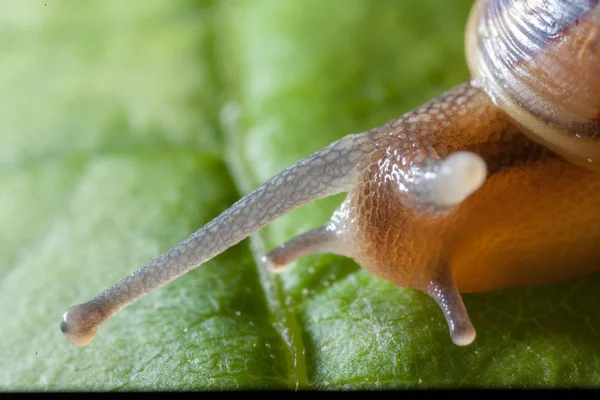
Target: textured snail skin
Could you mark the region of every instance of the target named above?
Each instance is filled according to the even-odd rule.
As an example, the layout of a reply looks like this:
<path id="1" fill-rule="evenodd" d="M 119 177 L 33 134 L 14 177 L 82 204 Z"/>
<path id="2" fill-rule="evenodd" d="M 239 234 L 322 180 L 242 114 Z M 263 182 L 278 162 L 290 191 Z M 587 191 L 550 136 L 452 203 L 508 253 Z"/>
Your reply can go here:
<path id="1" fill-rule="evenodd" d="M 347 136 L 293 165 L 252 192 L 179 244 L 88 302 L 71 307 L 63 316 L 60 326 L 67 339 L 77 346 L 89 344 L 101 324 L 122 308 L 214 257 L 279 217 L 308 202 L 342 192 L 349 194 L 326 224 L 289 240 L 264 257 L 264 262 L 274 271 L 280 271 L 296 259 L 310 254 L 330 252 L 349 257 L 375 275 L 403 287 L 424 291 L 438 303 L 447 322 L 451 339 L 458 345 L 469 345 L 475 338 L 475 332 L 459 293 L 489 291 L 511 286 L 543 284 L 584 275 L 600 269 L 600 181 L 599 164 L 586 158 L 597 150 L 600 131 L 589 116 L 589 109 L 568 106 L 600 95 L 600 91 L 589 94 L 585 86 L 577 87 L 586 93 L 571 97 L 567 105 L 548 100 L 524 105 L 520 115 L 515 108 L 523 99 L 509 102 L 505 92 L 495 92 L 498 85 L 490 78 L 482 82 L 479 75 L 475 83 L 462 84 L 417 109 L 368 132 Z M 514 1 L 499 1 L 477 4 L 473 15 L 477 16 L 485 5 L 496 11 L 516 5 Z M 588 1 L 593 13 L 581 14 L 575 25 L 582 26 L 590 15 L 597 16 L 597 1 Z M 536 107 L 542 103 L 555 105 L 550 117 L 544 117 Z M 559 17 L 558 31 L 563 33 L 573 18 Z M 574 126 L 585 127 L 581 138 L 567 136 Z M 554 134 L 567 127 L 566 143 L 556 139 Z M 589 44 L 578 47 L 585 53 L 599 42 L 590 38 Z M 543 138 L 536 136 L 538 127 L 549 128 Z M 469 26 L 480 23 L 478 17 L 472 17 Z M 559 3 L 547 0 L 540 7 Z M 506 80 L 520 85 L 514 77 Z"/>
<path id="2" fill-rule="evenodd" d="M 472 9 L 466 31 L 466 57 L 472 76 L 491 97 L 497 106 L 504 110 L 535 140 L 574 162 L 585 167 L 600 171 L 600 2 L 596 0 L 533 0 L 529 1 L 513 0 L 479 0 Z"/>
<path id="3" fill-rule="evenodd" d="M 62 331 L 70 342 L 78 346 L 86 345 L 92 340 L 99 326 L 116 312 L 143 296 L 191 270 L 219 254 L 282 215 L 312 200 L 347 191 L 352 188 L 358 174 L 357 161 L 364 155 L 373 150 L 373 139 L 367 134 L 356 134 L 347 136 L 302 160 L 280 173 L 240 200 L 185 240 L 132 274 L 97 296 L 89 302 L 71 307 L 63 315 L 60 326 Z"/>
<path id="4" fill-rule="evenodd" d="M 371 132 L 379 149 L 372 153 L 357 189 L 350 193 L 346 213 L 345 236 L 349 242 L 350 255 L 368 270 L 403 287 L 410 287 L 425 291 L 430 282 L 446 274 L 451 274 L 460 292 L 476 292 L 496 290 L 504 287 L 548 283 L 600 269 L 600 252 L 597 246 L 600 241 L 600 174 L 569 163 L 529 139 L 518 130 L 504 113 L 493 104 L 485 93 L 469 85 L 462 85 L 415 111 Z M 460 150 L 470 151 L 482 157 L 488 167 L 488 178 L 480 188 L 456 206 L 443 208 L 427 206 L 397 188 L 405 185 L 411 194 L 419 189 L 410 187 L 410 170 L 431 160 L 443 159 Z"/>
<path id="5" fill-rule="evenodd" d="M 310 242 L 314 243 L 313 252 L 329 251 L 351 257 L 370 272 L 399 286 L 417 289 L 429 294 L 435 299 L 437 293 L 447 300 L 456 288 L 461 292 L 483 292 L 514 286 L 545 284 L 584 275 L 600 269 L 600 208 L 600 174 L 569 162 L 525 136 L 513 122 L 481 89 L 465 84 L 426 104 L 419 109 L 370 132 L 378 148 L 362 161 L 359 183 L 328 224 L 288 242 L 266 257 L 277 270 L 298 256 L 309 254 Z M 487 166 L 488 178 L 480 188 L 457 205 L 443 207 L 424 203 L 418 195 L 421 189 L 413 177 L 420 168 L 465 150 L 479 155 Z M 462 304 L 449 310 L 449 326 L 453 317 L 461 318 Z M 452 334 L 452 338 L 459 345 L 463 336 Z"/>

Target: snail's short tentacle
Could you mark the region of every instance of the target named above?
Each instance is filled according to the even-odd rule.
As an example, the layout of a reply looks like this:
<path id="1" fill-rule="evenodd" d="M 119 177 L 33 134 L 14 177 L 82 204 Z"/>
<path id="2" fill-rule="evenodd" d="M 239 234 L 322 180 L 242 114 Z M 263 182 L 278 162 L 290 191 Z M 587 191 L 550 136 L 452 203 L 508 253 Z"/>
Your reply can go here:
<path id="1" fill-rule="evenodd" d="M 291 239 L 273 250 L 263 257 L 263 263 L 264 261 L 272 272 L 281 272 L 289 264 L 299 258 L 313 254 L 326 253 L 333 253 L 345 255 L 344 248 L 346 244 L 344 238 L 331 223 L 328 223 L 299 235 Z"/>
<path id="2" fill-rule="evenodd" d="M 484 183 L 487 175 L 487 169 L 485 161 L 478 155 L 471 152 L 459 151 L 448 155 L 445 159 L 432 162 L 418 172 L 418 194 L 420 201 L 439 209 L 450 208 L 461 203 Z M 475 340 L 476 333 L 458 290 L 445 263 L 443 263 L 434 268 L 426 270 L 428 274 L 433 274 L 435 278 L 429 284 L 426 291 L 437 303 L 441 309 L 446 319 L 452 341 L 457 345 L 464 346 L 471 344 Z"/>
<path id="3" fill-rule="evenodd" d="M 461 296 L 452 278 L 446 273 L 439 278 L 431 282 L 427 289 L 427 293 L 435 300 L 441 309 L 444 315 L 448 325 L 451 338 L 454 343 L 459 346 L 466 346 L 470 344 L 475 340 L 476 332 L 471 322 Z"/>
<path id="4" fill-rule="evenodd" d="M 415 164 L 402 176 L 401 187 L 409 192 L 415 202 L 410 212 L 413 217 L 426 221 L 430 211 L 451 211 L 482 186 L 487 176 L 486 162 L 478 155 L 469 151 L 458 151 L 449 154 L 444 158 L 431 158 Z M 430 261 L 425 262 L 427 267 L 419 268 L 418 279 L 414 276 L 409 265 L 406 274 L 399 274 L 402 282 L 411 282 L 410 285 L 424 291 L 436 301 L 445 316 L 452 340 L 456 345 L 463 346 L 469 345 L 475 338 L 475 330 L 470 320 L 460 294 L 452 278 L 452 272 L 446 263 L 435 261 L 442 256 L 442 249 L 434 244 L 438 239 L 433 235 L 429 237 L 423 237 L 423 253 L 420 260 L 412 260 L 412 262 L 421 262 L 430 256 Z"/>
<path id="5" fill-rule="evenodd" d="M 369 133 L 349 135 L 300 161 L 277 175 L 237 202 L 188 238 L 142 268 L 105 291 L 89 302 L 71 307 L 63 316 L 61 323 L 61 329 L 69 341 L 78 346 L 86 345 L 92 340 L 98 327 L 112 315 L 143 296 L 191 270 L 229 248 L 282 215 L 308 202 L 352 189 L 356 183 L 359 163 L 363 156 L 373 151 L 374 145 Z"/>

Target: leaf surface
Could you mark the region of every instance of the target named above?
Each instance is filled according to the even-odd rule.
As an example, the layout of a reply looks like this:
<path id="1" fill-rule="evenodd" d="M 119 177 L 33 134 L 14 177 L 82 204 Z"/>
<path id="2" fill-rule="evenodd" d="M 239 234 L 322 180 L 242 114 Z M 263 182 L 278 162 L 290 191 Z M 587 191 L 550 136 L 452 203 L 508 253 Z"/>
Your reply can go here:
<path id="1" fill-rule="evenodd" d="M 63 338 L 58 325 L 65 308 L 89 299 L 183 239 L 272 175 L 342 136 L 381 125 L 469 78 L 463 55 L 463 30 L 471 1 L 260 0 L 100 2 L 59 0 L 3 2 L 12 12 L 0 15 L 0 40 L 3 50 L 0 79 L 4 104 L 0 111 L 0 388 L 7 390 L 42 390 L 229 389 L 234 388 L 335 389 L 479 386 L 597 386 L 600 382 L 600 280 L 597 275 L 556 285 L 463 296 L 479 337 L 473 345 L 462 349 L 451 344 L 443 316 L 433 301 L 421 293 L 397 287 L 363 271 L 351 260 L 331 255 L 315 255 L 299 260 L 280 276 L 269 275 L 258 260 L 269 249 L 327 220 L 344 196 L 336 196 L 301 207 L 197 269 L 146 296 L 110 319 L 87 348 L 75 348 Z"/>

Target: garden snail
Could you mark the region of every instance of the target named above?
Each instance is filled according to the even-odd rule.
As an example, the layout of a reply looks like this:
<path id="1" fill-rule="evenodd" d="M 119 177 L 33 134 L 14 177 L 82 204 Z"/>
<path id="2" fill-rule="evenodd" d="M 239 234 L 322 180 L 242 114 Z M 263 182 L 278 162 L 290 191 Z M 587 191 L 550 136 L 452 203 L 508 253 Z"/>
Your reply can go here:
<path id="1" fill-rule="evenodd" d="M 597 270 L 600 257 L 595 245 L 600 237 L 600 165 L 597 154 L 600 150 L 600 107 L 599 34 L 600 10 L 597 2 L 540 1 L 535 2 L 491 1 L 476 3 L 468 24 L 467 58 L 474 80 L 451 90 L 414 111 L 369 132 L 350 135 L 305 158 L 262 185 L 177 246 L 87 303 L 72 307 L 62 316 L 61 329 L 74 345 L 87 345 L 103 322 L 125 306 L 219 254 L 282 215 L 307 202 L 342 192 L 349 194 L 329 222 L 291 240 L 268 254 L 265 261 L 277 271 L 300 256 L 327 251 L 351 257 L 367 270 L 402 287 L 410 287 L 427 293 L 439 304 L 447 320 L 452 340 L 460 346 L 473 342 L 475 334 L 459 292 L 489 291 L 507 286 L 547 283 Z"/>

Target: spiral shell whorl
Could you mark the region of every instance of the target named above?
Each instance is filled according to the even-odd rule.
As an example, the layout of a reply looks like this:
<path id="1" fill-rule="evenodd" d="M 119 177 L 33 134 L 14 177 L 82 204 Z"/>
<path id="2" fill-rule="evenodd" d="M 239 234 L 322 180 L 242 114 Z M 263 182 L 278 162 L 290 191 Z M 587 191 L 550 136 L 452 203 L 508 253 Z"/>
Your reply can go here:
<path id="1" fill-rule="evenodd" d="M 468 65 L 476 85 L 482 86 L 497 106 L 501 107 L 535 140 L 547 146 L 571 161 L 588 168 L 600 171 L 600 0 L 535 0 L 531 1 L 515 0 L 478 0 L 472 11 L 467 28 L 466 39 L 466 53 Z"/>

